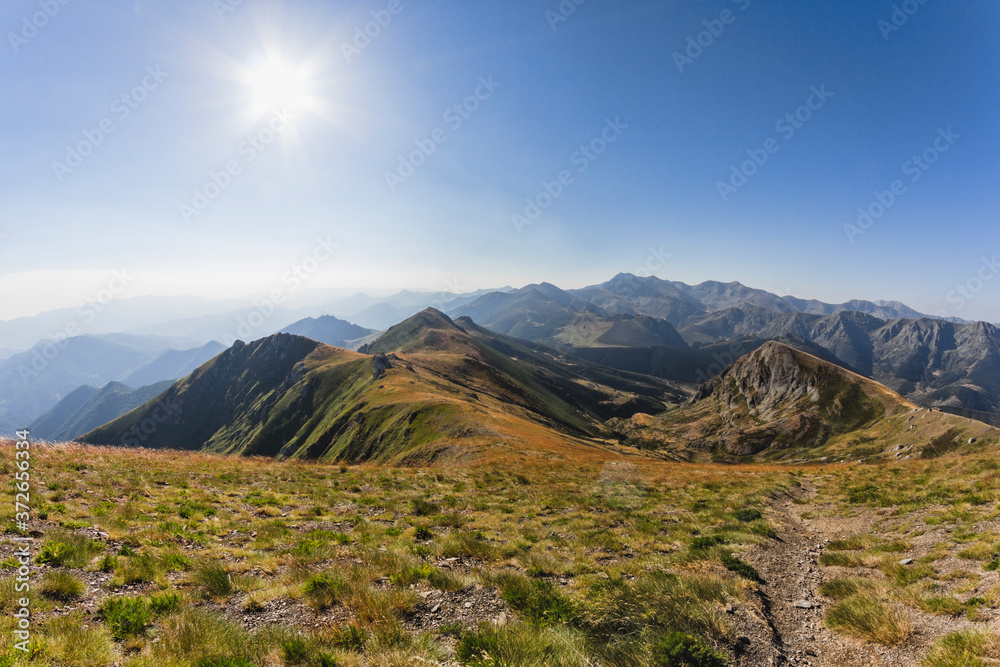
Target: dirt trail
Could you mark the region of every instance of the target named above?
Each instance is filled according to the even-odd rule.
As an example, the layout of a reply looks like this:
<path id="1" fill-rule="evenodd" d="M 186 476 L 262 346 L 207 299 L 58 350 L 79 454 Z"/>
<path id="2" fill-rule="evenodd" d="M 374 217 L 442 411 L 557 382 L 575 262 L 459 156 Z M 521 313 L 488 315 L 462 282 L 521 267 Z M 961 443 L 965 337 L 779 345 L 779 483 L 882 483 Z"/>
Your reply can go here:
<path id="1" fill-rule="evenodd" d="M 818 667 L 899 667 L 919 665 L 924 649 L 916 646 L 884 647 L 835 635 L 823 625 L 823 616 L 833 601 L 818 594 L 817 589 L 828 575 L 818 563 L 826 541 L 845 537 L 865 530 L 856 519 L 830 519 L 814 520 L 803 519 L 802 515 L 817 508 L 808 502 L 815 494 L 815 489 L 807 481 L 798 492 L 778 500 L 772 507 L 770 517 L 779 537 L 739 555 L 756 568 L 764 581 L 760 586 L 760 612 L 772 634 L 768 662 L 743 660 L 740 665 L 810 665 Z M 757 642 L 767 640 L 758 632 Z"/>

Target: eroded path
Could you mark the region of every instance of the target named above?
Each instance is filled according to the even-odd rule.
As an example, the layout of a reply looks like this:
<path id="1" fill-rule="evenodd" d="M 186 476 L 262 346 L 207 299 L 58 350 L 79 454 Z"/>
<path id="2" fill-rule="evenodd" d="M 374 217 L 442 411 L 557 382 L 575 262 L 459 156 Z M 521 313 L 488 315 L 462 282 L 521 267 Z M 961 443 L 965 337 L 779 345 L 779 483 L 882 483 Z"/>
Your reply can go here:
<path id="1" fill-rule="evenodd" d="M 770 662 L 753 663 L 745 660 L 742 664 L 803 665 L 839 667 L 899 667 L 919 665 L 929 643 L 921 638 L 919 624 L 913 639 L 900 647 L 886 647 L 836 635 L 824 626 L 822 618 L 834 601 L 820 595 L 817 590 L 823 581 L 837 575 L 820 566 L 818 561 L 828 541 L 866 532 L 872 526 L 870 517 L 806 519 L 820 508 L 811 503 L 816 489 L 806 481 L 797 492 L 778 499 L 771 508 L 770 517 L 779 539 L 769 541 L 743 553 L 741 557 L 756 568 L 764 581 L 760 586 L 759 610 L 773 632 Z M 765 641 L 765 636 L 758 636 L 756 641 Z"/>

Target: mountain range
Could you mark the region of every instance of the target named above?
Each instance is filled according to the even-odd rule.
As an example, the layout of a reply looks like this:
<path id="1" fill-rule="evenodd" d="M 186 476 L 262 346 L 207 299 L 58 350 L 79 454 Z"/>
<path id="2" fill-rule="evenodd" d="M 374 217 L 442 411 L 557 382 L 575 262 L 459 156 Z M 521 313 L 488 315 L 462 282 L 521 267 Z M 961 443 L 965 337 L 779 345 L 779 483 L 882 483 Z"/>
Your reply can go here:
<path id="1" fill-rule="evenodd" d="M 925 317 L 900 303 L 855 301 L 837 305 L 778 296 L 735 283 L 707 283 L 691 286 L 654 278 L 621 274 L 606 283 L 577 290 L 562 290 L 550 284 L 532 285 L 505 293 L 492 293 L 453 311 L 499 332 L 555 346 L 589 360 L 619 368 L 679 380 L 703 382 L 739 357 L 769 340 L 779 340 L 881 382 L 924 406 L 944 406 L 987 412 L 1000 412 L 1000 327 L 982 322 L 961 322 Z"/>
<path id="2" fill-rule="evenodd" d="M 696 285 L 621 273 L 605 283 L 568 291 L 547 283 L 458 295 L 404 292 L 386 298 L 360 295 L 327 302 L 337 313 L 322 313 L 313 308 L 283 310 L 248 327 L 249 340 L 267 337 L 271 331 L 293 334 L 346 350 L 381 351 L 386 333 L 378 326 L 404 312 L 403 321 L 432 301 L 464 330 L 496 333 L 572 364 L 639 376 L 652 376 L 688 393 L 767 341 L 777 341 L 881 383 L 923 407 L 935 407 L 992 421 L 1000 411 L 1000 330 L 993 324 L 927 317 L 896 301 L 856 301 L 834 304 L 777 295 L 735 283 L 706 282 Z M 2 337 L 26 322 L 0 323 L 0 343 L 9 345 L 0 361 L 0 432 L 8 432 L 34 421 L 72 392 L 83 386 L 102 387 L 112 380 L 134 388 L 183 377 L 227 347 L 200 338 L 209 331 L 235 331 L 238 313 L 231 302 L 215 302 L 225 312 L 213 312 L 209 302 L 178 299 L 143 298 L 111 303 L 106 324 L 171 319 L 137 328 L 145 333 L 81 335 L 56 344 L 46 340 L 23 352 L 11 352 L 19 341 Z M 51 313 L 28 319 L 41 331 L 68 313 Z M 367 318 L 367 322 L 346 321 L 343 312 Z"/>
<path id="3" fill-rule="evenodd" d="M 73 337 L 57 342 L 42 342 L 26 352 L 19 353 L 0 363 L 0 432 L 9 433 L 29 425 L 71 393 L 84 386 L 103 387 L 109 382 L 118 381 L 131 386 L 140 386 L 183 377 L 225 348 L 220 343 L 214 342 L 183 350 L 189 341 L 160 337 L 111 334 L 98 336 L 87 335 Z"/>
<path id="4" fill-rule="evenodd" d="M 155 448 L 169 447 L 266 456 L 406 462 L 462 459 L 482 452 L 552 456 L 569 449 L 586 451 L 615 436 L 603 422 L 639 412 L 661 411 L 671 402 L 678 404 L 687 394 L 667 381 L 607 369 L 477 327 L 469 320 L 453 321 L 438 310 L 428 309 L 390 329 L 362 353 L 332 347 L 304 337 L 281 333 L 249 343 L 238 342 L 151 402 L 79 438 L 82 442 L 107 445 L 137 444 Z"/>
<path id="5" fill-rule="evenodd" d="M 78 438 L 88 444 L 187 449 L 266 457 L 407 463 L 427 463 L 489 458 L 578 457 L 596 449 L 628 448 L 670 458 L 733 461 L 760 459 L 786 461 L 925 455 L 1000 441 L 1000 429 L 960 416 L 922 409 L 884 385 L 778 341 L 766 342 L 697 388 L 594 364 L 557 349 L 490 331 L 465 316 L 456 320 L 430 308 L 391 328 L 355 353 L 292 334 L 278 334 L 249 343 L 238 342 L 144 405 Z"/>
<path id="6" fill-rule="evenodd" d="M 306 337 L 328 345 L 350 349 L 354 349 L 367 342 L 370 337 L 378 332 L 373 329 L 364 328 L 330 315 L 317 318 L 306 318 L 282 329 L 279 333 L 286 333 Z"/>
<path id="7" fill-rule="evenodd" d="M 55 442 L 70 441 L 150 401 L 173 385 L 173 381 L 168 379 L 151 385 L 134 389 L 120 382 L 110 382 L 100 389 L 85 385 L 73 391 L 50 410 L 32 423 L 29 429 L 33 438 Z"/>

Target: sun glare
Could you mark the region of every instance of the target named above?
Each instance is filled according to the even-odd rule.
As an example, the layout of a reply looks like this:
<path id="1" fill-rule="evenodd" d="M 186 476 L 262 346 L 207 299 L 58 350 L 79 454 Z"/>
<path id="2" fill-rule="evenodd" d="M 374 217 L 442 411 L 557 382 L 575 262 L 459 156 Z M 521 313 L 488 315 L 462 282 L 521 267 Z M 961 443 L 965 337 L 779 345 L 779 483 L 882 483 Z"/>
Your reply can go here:
<path id="1" fill-rule="evenodd" d="M 264 113 L 287 107 L 291 109 L 302 107 L 308 99 L 308 94 L 305 76 L 299 71 L 286 65 L 282 61 L 275 59 L 269 59 L 251 73 L 249 82 L 254 91 L 254 107 L 257 112 Z"/>

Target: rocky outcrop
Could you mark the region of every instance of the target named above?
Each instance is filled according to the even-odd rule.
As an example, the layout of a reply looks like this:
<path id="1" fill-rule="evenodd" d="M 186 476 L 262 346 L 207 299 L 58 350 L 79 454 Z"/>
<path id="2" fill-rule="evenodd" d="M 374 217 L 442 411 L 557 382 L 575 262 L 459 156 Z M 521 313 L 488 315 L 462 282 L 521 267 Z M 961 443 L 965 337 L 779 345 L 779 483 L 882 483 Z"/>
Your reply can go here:
<path id="1" fill-rule="evenodd" d="M 877 419 L 888 411 L 908 408 L 909 404 L 894 405 L 887 390 L 873 382 L 786 345 L 772 341 L 739 360 L 714 381 L 712 395 L 706 399 L 714 402 L 719 418 L 715 434 L 716 441 L 723 451 L 734 456 L 750 456 L 771 448 L 779 449 L 790 446 L 811 447 L 822 445 L 833 434 L 858 428 Z"/>

